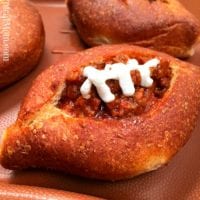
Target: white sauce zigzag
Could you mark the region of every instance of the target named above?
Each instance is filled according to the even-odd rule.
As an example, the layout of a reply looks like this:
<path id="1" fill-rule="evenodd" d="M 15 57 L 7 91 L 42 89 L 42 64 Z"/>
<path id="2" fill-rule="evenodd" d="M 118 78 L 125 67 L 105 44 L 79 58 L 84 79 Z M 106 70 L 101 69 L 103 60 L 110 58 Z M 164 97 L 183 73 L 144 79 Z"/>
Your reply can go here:
<path id="1" fill-rule="evenodd" d="M 106 83 L 107 80 L 118 80 L 122 91 L 123 95 L 128 96 L 133 96 L 135 92 L 134 82 L 132 80 L 130 71 L 134 70 L 138 70 L 140 72 L 141 80 L 141 86 L 144 87 L 148 87 L 152 86 L 153 82 L 153 80 L 150 76 L 150 68 L 153 67 L 157 67 L 160 62 L 159 60 L 155 58 L 148 61 L 144 64 L 143 65 L 139 65 L 138 61 L 135 59 L 129 59 L 127 63 L 125 65 L 124 63 L 106 64 L 105 68 L 103 70 L 99 70 L 97 69 L 93 66 L 89 66 L 85 67 L 83 73 L 84 77 L 88 77 L 82 85 L 80 89 L 82 95 L 85 99 L 89 99 L 90 97 L 90 92 L 93 84 L 95 86 L 98 94 L 102 100 L 106 103 L 108 103 L 114 101 L 115 97 L 115 96 L 111 91 L 109 87 Z"/>

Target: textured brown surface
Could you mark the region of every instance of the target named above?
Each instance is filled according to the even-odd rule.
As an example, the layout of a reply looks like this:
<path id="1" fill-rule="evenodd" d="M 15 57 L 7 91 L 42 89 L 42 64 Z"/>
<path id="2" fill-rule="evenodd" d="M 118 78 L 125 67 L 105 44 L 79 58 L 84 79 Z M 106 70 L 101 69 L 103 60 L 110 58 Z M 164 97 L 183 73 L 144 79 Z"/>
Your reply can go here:
<path id="1" fill-rule="evenodd" d="M 72 174 L 93 178 L 107 180 L 117 180 L 129 178 L 142 173 L 153 170 L 167 163 L 174 154 L 185 144 L 194 128 L 200 108 L 200 68 L 177 60 L 169 56 L 146 49 L 141 48 L 128 45 L 113 45 L 109 46 L 101 46 L 72 55 L 62 62 L 57 65 L 53 65 L 36 78 L 21 107 L 17 122 L 7 130 L 3 136 L 0 153 L 1 163 L 4 167 L 11 169 L 24 169 L 32 167 L 55 169 Z M 93 65 L 100 63 L 109 62 L 112 58 L 121 55 L 126 55 L 133 58 L 146 59 L 159 58 L 163 63 L 168 62 L 173 74 L 170 87 L 163 97 L 156 102 L 149 111 L 140 115 L 127 118 L 117 119 L 112 118 L 108 119 L 96 119 L 92 117 L 76 118 L 58 108 L 57 105 L 61 97 L 62 92 L 67 84 L 78 80 L 82 75 L 83 66 Z"/>
<path id="2" fill-rule="evenodd" d="M 99 198 L 91 197 L 86 195 L 76 194 L 78 193 L 66 192 L 62 191 L 53 189 L 47 189 L 36 187 L 25 186 L 13 185 L 8 185 L 4 183 L 0 183 L 0 196 L 2 200 L 38 200 L 47 199 L 66 200 L 102 200 Z"/>
<path id="3" fill-rule="evenodd" d="M 26 185 L 33 185 L 42 187 L 62 189 L 63 190 L 84 193 L 116 200 L 120 199 L 129 200 L 135 199 L 140 200 L 148 199 L 149 200 L 158 200 L 162 199 L 167 200 L 183 200 L 181 199 L 193 200 L 200 199 L 200 147 L 199 143 L 200 139 L 200 120 L 192 137 L 185 147 L 181 151 L 170 163 L 167 167 L 162 168 L 157 171 L 143 175 L 127 181 L 121 181 L 114 183 L 98 181 L 93 181 L 65 175 L 63 173 L 59 173 L 43 170 L 32 170 L 15 172 L 1 168 L 0 169 L 0 181 L 4 183 Z M 61 52 L 66 53 L 66 50 L 72 52 L 83 48 L 76 34 L 72 33 L 61 33 L 70 27 L 68 19 L 66 17 L 66 6 L 60 1 L 55 1 L 51 0 L 49 4 L 45 1 L 36 4 L 41 13 L 45 23 L 45 27 L 47 34 L 47 40 L 44 57 L 40 64 L 41 65 L 27 77 L 9 88 L 0 92 L 0 133 L 16 119 L 16 114 L 17 114 L 20 102 L 24 96 L 32 80 L 41 70 L 59 60 L 68 55 Z M 200 4 L 199 0 L 181 0 L 184 4 L 190 10 L 200 19 Z M 189 61 L 189 62 L 200 65 L 200 46 L 197 46 L 197 52 Z M 1 194 L 4 194 L 6 189 L 2 190 Z M 54 55 L 50 54 L 52 50 L 54 50 Z"/>
<path id="4" fill-rule="evenodd" d="M 38 63 L 40 58 L 43 51 L 45 36 L 43 25 L 42 20 L 41 22 L 41 17 L 35 8 L 26 2 L 22 0 L 9 0 L 9 13 L 10 25 L 6 28 L 9 28 L 9 42 L 8 40 L 9 48 L 9 61 L 3 61 L 3 42 L 0 43 L 0 89 L 18 80 L 23 77 L 35 67 Z M 1 15 L 5 13 L 6 7 L 6 1 L 0 1 L 0 11 Z M 0 30 L 5 29 L 5 22 L 2 20 L 0 20 Z M 0 37 L 0 41 L 3 41 L 3 31 L 1 31 Z"/>
<path id="5" fill-rule="evenodd" d="M 103 0 L 68 0 L 68 6 L 71 12 L 70 16 L 78 31 L 83 40 L 90 46 L 94 46 L 102 44 L 108 44 L 128 42 L 143 46 L 148 47 L 169 53 L 174 56 L 183 58 L 191 55 L 193 51 L 192 47 L 196 42 L 200 32 L 199 22 L 176 0 L 158 0 L 154 1 L 150 0 L 139 0 L 135 1 L 127 0 L 109 0 L 111 1 Z"/>

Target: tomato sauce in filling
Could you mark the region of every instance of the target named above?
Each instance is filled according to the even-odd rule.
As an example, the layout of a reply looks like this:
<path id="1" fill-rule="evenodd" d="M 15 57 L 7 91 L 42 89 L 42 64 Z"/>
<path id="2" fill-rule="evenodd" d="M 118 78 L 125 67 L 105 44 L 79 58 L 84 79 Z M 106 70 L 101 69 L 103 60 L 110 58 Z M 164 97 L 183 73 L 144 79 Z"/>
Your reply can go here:
<path id="1" fill-rule="evenodd" d="M 105 103 L 101 100 L 96 91 L 95 87 L 93 85 L 91 92 L 91 98 L 87 99 L 83 98 L 80 92 L 80 88 L 86 78 L 81 77 L 79 81 L 67 82 L 66 87 L 62 94 L 61 98 L 57 106 L 61 109 L 73 116 L 78 117 L 83 117 L 106 118 L 115 118 L 130 117 L 135 115 L 139 115 L 149 111 L 152 106 L 161 98 L 170 86 L 171 79 L 172 75 L 172 71 L 170 67 L 168 62 L 162 62 L 156 67 L 151 69 L 151 77 L 154 81 L 152 86 L 148 88 L 145 88 L 140 85 L 141 81 L 140 73 L 136 70 L 131 72 L 131 76 L 134 83 L 136 89 L 135 94 L 131 97 L 127 97 L 123 95 L 120 87 L 118 81 L 112 80 L 107 81 L 107 85 L 108 84 L 113 94 L 115 94 L 115 100 L 109 103 Z M 129 59 L 125 57 L 117 57 L 110 62 L 112 63 L 121 62 L 125 62 Z M 105 64 L 101 64 L 96 67 L 104 69 Z M 142 64 L 145 62 L 138 58 L 139 63 Z"/>

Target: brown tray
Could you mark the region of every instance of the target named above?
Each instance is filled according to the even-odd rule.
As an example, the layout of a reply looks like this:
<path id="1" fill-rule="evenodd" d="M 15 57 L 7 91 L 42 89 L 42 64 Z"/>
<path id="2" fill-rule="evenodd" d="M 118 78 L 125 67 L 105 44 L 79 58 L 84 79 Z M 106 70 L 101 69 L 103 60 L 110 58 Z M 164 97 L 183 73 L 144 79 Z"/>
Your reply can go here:
<path id="1" fill-rule="evenodd" d="M 161 200 L 159 199 L 165 200 L 200 199 L 200 120 L 192 137 L 185 147 L 181 151 L 169 164 L 169 165 L 158 170 L 135 178 L 127 181 L 122 181 L 114 183 L 110 182 L 94 181 L 50 171 L 40 170 L 15 171 L 6 170 L 0 167 L 0 182 L 12 184 L 35 186 L 58 189 L 69 191 L 84 193 L 109 199 L 136 200 Z M 0 92 L 0 133 L 10 124 L 15 120 L 19 107 L 20 103 L 27 91 L 32 81 L 43 69 L 56 62 L 62 59 L 70 54 L 83 49 L 84 47 L 70 23 L 68 17 L 67 9 L 63 1 L 55 0 L 42 0 L 32 0 L 32 1 L 40 11 L 44 21 L 46 33 L 46 45 L 44 55 L 38 67 L 28 76 L 14 85 Z M 199 13 L 200 4 L 200 0 L 181 0 L 186 7 L 200 19 L 200 11 Z M 200 45 L 198 45 L 196 54 L 190 59 L 188 61 L 195 64 L 200 65 Z M 1 188 L 0 190 L 0 198 L 1 196 Z"/>

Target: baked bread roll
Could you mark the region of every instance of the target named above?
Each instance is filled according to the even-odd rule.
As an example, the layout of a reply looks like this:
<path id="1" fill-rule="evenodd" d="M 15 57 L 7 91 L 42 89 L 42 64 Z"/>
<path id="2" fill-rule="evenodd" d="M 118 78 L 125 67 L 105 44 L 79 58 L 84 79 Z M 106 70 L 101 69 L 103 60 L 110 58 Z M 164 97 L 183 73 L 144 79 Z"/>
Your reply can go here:
<path id="1" fill-rule="evenodd" d="M 182 4 L 175 0 L 109 0 L 111 1 L 104 0 L 68 0 L 68 7 L 70 12 L 71 20 L 76 27 L 79 34 L 83 41 L 90 46 L 94 46 L 102 44 L 127 43 L 133 43 L 133 44 L 150 48 L 165 52 L 176 57 L 185 58 L 191 56 L 194 52 L 193 46 L 199 38 L 200 28 L 198 20 L 181 5 Z"/>
<path id="2" fill-rule="evenodd" d="M 12 0 L 8 1 L 0 1 L 0 11 L 2 14 L 2 20 L 0 20 L 0 28 L 2 31 L 0 35 L 0 40 L 3 42 L 0 42 L 0 89 L 20 79 L 26 75 L 37 65 L 43 51 L 44 43 L 44 32 L 42 20 L 40 15 L 36 9 L 26 1 L 22 0 Z"/>
<path id="3" fill-rule="evenodd" d="M 188 140 L 195 126 L 200 106 L 200 68 L 158 52 L 130 45 L 103 45 L 70 56 L 64 61 L 45 70 L 34 82 L 23 102 L 16 123 L 10 126 L 5 132 L 2 137 L 0 153 L 0 162 L 7 169 L 44 168 L 59 170 L 68 173 L 90 178 L 108 180 L 116 180 L 129 178 L 156 169 L 165 164 L 173 157 Z"/>

